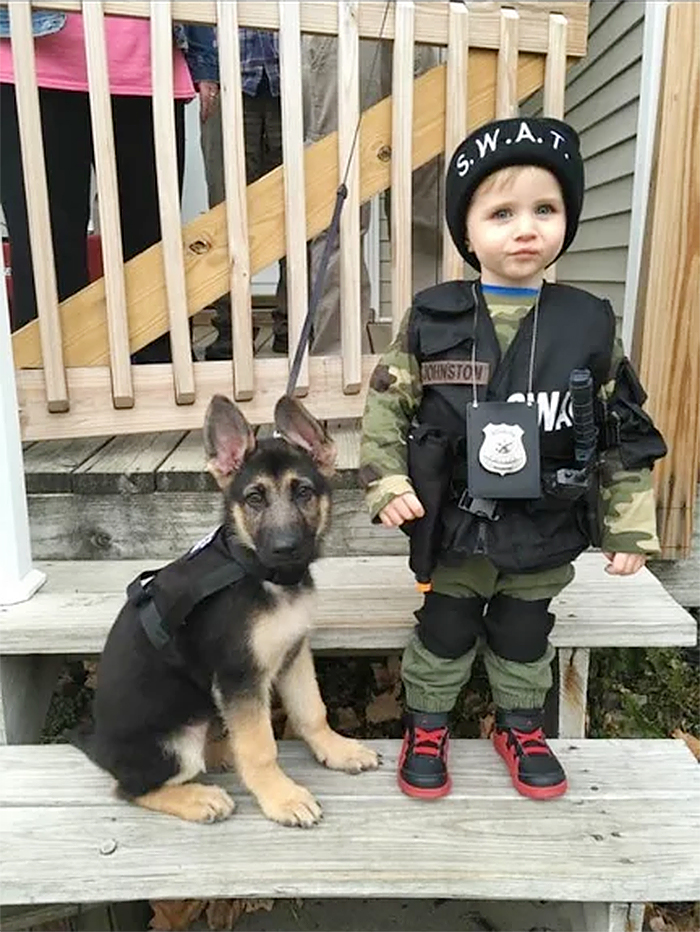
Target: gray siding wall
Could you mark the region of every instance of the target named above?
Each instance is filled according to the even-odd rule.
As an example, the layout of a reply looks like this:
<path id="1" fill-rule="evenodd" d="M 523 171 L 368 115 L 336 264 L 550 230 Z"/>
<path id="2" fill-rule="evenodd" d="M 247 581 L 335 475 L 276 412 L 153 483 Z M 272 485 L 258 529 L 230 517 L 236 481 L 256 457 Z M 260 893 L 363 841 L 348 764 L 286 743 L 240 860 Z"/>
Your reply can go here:
<path id="1" fill-rule="evenodd" d="M 579 232 L 567 254 L 557 264 L 557 278 L 610 299 L 619 319 L 623 311 L 639 104 L 645 4 L 642 0 L 592 0 L 589 13 L 589 38 L 587 55 L 568 71 L 565 104 L 565 118 L 579 133 L 585 166 L 586 192 Z M 541 113 L 542 94 L 538 93 L 525 103 L 521 111 L 529 116 Z"/>

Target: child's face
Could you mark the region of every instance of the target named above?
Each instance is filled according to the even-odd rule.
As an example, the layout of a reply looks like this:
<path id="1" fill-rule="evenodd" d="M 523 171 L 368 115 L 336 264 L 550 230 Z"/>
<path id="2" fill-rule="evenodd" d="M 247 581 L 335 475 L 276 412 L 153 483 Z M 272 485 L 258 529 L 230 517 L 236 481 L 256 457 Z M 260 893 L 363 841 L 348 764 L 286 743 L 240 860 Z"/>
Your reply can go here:
<path id="1" fill-rule="evenodd" d="M 467 236 L 471 249 L 480 260 L 483 284 L 522 287 L 540 287 L 544 270 L 561 251 L 566 229 L 566 217 L 560 186 L 555 176 L 545 169 L 533 166 L 504 168 L 487 177 L 473 196 L 467 215 Z"/>

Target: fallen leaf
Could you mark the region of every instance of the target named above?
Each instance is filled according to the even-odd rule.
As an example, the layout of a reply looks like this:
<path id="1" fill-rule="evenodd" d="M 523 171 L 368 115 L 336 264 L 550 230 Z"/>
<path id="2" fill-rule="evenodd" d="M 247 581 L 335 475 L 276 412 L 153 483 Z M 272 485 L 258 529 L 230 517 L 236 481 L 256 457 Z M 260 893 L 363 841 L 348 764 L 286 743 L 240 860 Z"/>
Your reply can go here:
<path id="1" fill-rule="evenodd" d="M 236 899 L 217 899 L 209 901 L 206 910 L 206 917 L 209 930 L 230 930 L 234 929 L 236 922 L 244 912 L 243 901 Z"/>
<path id="2" fill-rule="evenodd" d="M 386 664 L 382 662 L 373 662 L 371 664 L 375 685 L 380 692 L 389 689 L 393 684 L 390 673 Z"/>
<path id="3" fill-rule="evenodd" d="M 206 908 L 206 916 L 209 929 L 213 932 L 227 932 L 234 929 L 241 916 L 246 913 L 252 913 L 263 910 L 270 912 L 274 906 L 274 901 L 269 899 L 252 899 L 241 898 L 237 899 L 220 899 L 210 900 Z"/>
<path id="4" fill-rule="evenodd" d="M 495 726 L 495 715 L 492 713 L 488 713 L 483 717 L 479 719 L 479 726 L 480 738 L 485 739 L 490 738 Z"/>
<path id="5" fill-rule="evenodd" d="M 700 739 L 688 733 L 684 732 L 680 729 L 675 729 L 672 733 L 672 738 L 683 740 L 698 761 L 700 761 Z"/>
<path id="6" fill-rule="evenodd" d="M 90 689 L 96 689 L 97 685 L 97 679 L 98 663 L 95 661 L 84 661 L 84 667 L 86 675 L 84 686 Z"/>
<path id="7" fill-rule="evenodd" d="M 159 932 L 186 932 L 190 926 L 203 912 L 206 904 L 205 900 L 188 899 L 190 900 L 154 900 L 150 902 L 154 914 L 149 924 L 150 928 Z"/>
<path id="8" fill-rule="evenodd" d="M 352 707 L 341 707 L 336 710 L 337 726 L 341 731 L 352 731 L 360 726 L 359 719 L 355 711 Z"/>
<path id="9" fill-rule="evenodd" d="M 401 655 L 397 654 L 393 654 L 388 657 L 387 662 L 387 668 L 392 682 L 397 683 L 401 678 Z"/>
<path id="10" fill-rule="evenodd" d="M 366 715 L 367 721 L 373 724 L 378 724 L 384 722 L 401 718 L 403 710 L 401 706 L 393 692 L 387 692 L 379 695 L 366 707 Z"/>

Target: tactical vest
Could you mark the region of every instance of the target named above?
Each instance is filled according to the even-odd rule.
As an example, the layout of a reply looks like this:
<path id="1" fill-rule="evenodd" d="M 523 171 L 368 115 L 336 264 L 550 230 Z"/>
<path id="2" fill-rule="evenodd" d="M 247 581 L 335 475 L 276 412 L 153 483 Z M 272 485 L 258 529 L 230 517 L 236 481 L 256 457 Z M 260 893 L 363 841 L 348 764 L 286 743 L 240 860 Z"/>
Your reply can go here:
<path id="1" fill-rule="evenodd" d="M 539 499 L 500 501 L 489 519 L 469 512 L 466 491 L 466 408 L 473 400 L 475 380 L 478 401 L 525 401 L 527 392 L 534 313 L 531 308 L 503 355 L 478 283 L 454 281 L 428 289 L 416 295 L 409 324 L 408 347 L 420 365 L 423 395 L 409 442 L 409 471 L 420 496 L 421 477 L 442 475 L 439 515 L 434 515 L 439 537 L 438 555 L 448 562 L 476 554 L 485 555 L 504 572 L 533 572 L 568 562 L 589 546 L 584 502 L 564 499 L 548 492 L 547 480 L 558 468 L 574 464 L 574 435 L 568 396 L 569 377 L 574 368 L 588 368 L 593 376 L 595 396 L 609 375 L 616 323 L 609 302 L 569 286 L 544 284 L 540 297 L 532 388 L 539 405 L 540 447 L 543 493 Z M 424 470 L 426 440 L 433 447 L 430 470 Z M 435 455 L 440 447 L 441 465 Z"/>

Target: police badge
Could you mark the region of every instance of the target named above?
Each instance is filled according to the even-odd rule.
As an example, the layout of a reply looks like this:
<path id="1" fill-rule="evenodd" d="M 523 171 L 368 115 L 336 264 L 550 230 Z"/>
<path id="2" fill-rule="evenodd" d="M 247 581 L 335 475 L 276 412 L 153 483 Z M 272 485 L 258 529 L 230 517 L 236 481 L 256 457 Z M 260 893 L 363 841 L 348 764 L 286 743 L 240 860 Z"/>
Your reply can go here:
<path id="1" fill-rule="evenodd" d="M 503 476 L 520 471 L 525 465 L 527 461 L 527 455 L 521 439 L 524 432 L 523 428 L 516 424 L 504 424 L 487 424 L 483 429 L 485 438 L 479 450 L 479 461 L 486 470 Z"/>
<path id="2" fill-rule="evenodd" d="M 537 498 L 541 495 L 538 417 L 538 405 L 518 402 L 481 402 L 467 407 L 467 441 L 468 493 L 473 499 Z"/>

